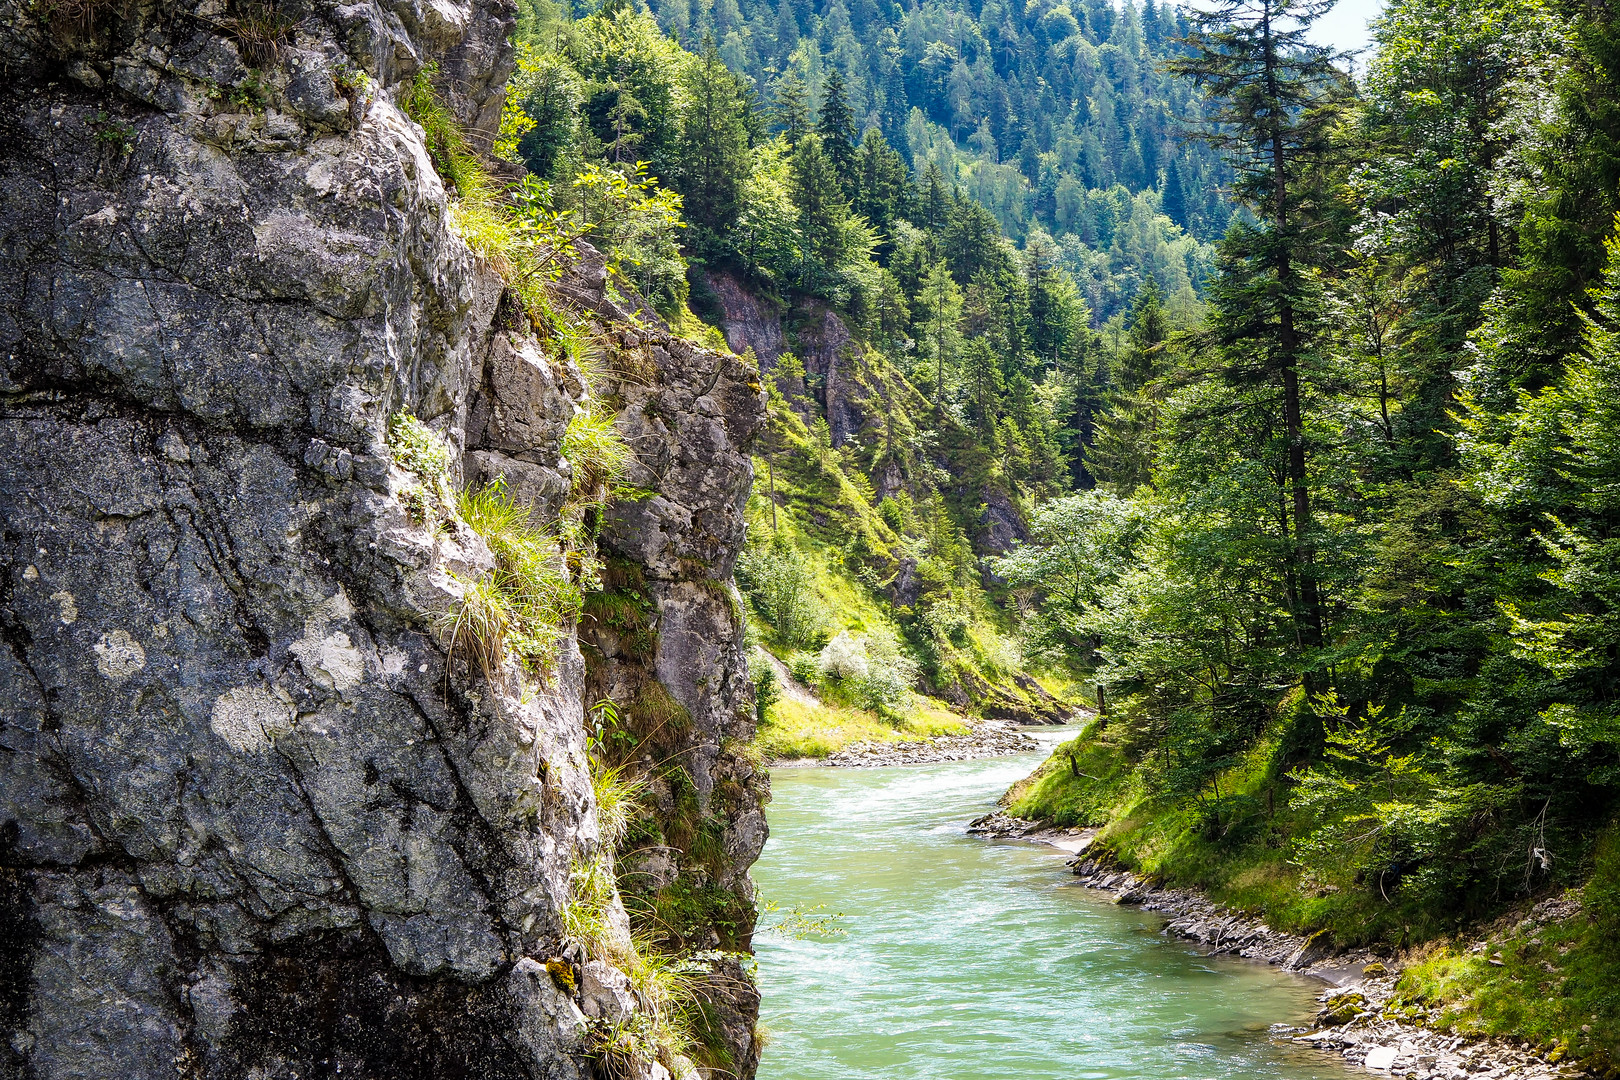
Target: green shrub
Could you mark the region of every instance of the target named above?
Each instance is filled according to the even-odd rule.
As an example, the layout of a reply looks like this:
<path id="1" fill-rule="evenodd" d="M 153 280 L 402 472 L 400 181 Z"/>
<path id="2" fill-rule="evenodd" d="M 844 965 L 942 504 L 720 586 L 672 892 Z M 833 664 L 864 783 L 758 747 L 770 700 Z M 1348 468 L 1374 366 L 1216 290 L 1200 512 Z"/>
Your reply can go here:
<path id="1" fill-rule="evenodd" d="M 755 695 L 756 721 L 761 724 L 765 723 L 770 710 L 781 698 L 780 684 L 773 665 L 764 657 L 763 650 L 756 648 L 750 656 L 749 669 Z"/>
<path id="2" fill-rule="evenodd" d="M 837 689 L 853 703 L 893 718 L 913 701 L 912 686 L 918 675 L 917 663 L 901 651 L 898 640 L 890 633 L 879 629 L 861 637 L 842 630 L 823 649 L 816 659 L 817 685 L 827 690 Z"/>
<path id="3" fill-rule="evenodd" d="M 789 545 L 774 541 L 770 544 L 746 549 L 736 566 L 737 580 L 763 618 L 773 627 L 777 641 L 791 649 L 816 647 L 826 640 L 828 615 L 815 590 L 815 573 L 807 559 Z"/>
<path id="4" fill-rule="evenodd" d="M 408 412 L 399 412 L 389 419 L 387 443 L 392 459 L 403 468 L 414 473 L 431 487 L 437 489 L 449 476 L 453 458 L 451 448 L 437 433 Z"/>

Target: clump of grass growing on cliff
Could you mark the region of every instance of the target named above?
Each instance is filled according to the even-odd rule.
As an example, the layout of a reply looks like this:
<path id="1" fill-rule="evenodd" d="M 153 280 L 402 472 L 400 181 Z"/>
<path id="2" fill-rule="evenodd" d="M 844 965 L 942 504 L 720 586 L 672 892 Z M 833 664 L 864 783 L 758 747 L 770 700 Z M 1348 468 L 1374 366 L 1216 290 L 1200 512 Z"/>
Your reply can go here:
<path id="1" fill-rule="evenodd" d="M 503 667 L 508 650 L 529 668 L 546 667 L 554 658 L 556 646 L 566 626 L 577 620 L 581 607 L 581 591 L 568 579 L 556 539 L 532 522 L 530 509 L 512 500 L 501 477 L 480 488 L 462 491 L 456 501 L 457 515 L 485 540 L 495 558 L 496 569 L 467 587 L 462 604 L 446 616 L 452 647 L 464 647 L 487 677 Z"/>
<path id="2" fill-rule="evenodd" d="M 494 681 L 505 666 L 508 642 L 512 635 L 515 618 L 511 602 L 491 574 L 463 583 L 463 593 L 459 601 L 441 618 L 440 627 L 451 655 L 461 654 L 488 680 Z"/>
<path id="3" fill-rule="evenodd" d="M 611 499 L 627 473 L 633 454 L 616 429 L 615 416 L 611 410 L 594 400 L 588 406 L 579 410 L 569 422 L 562 441 L 562 453 L 573 469 L 571 502 L 577 507 L 600 507 Z"/>
<path id="4" fill-rule="evenodd" d="M 625 779 L 621 774 L 622 766 L 593 770 L 593 785 L 596 797 L 599 828 L 604 842 L 615 846 L 623 839 L 640 807 L 640 797 L 646 787 L 644 783 Z"/>
<path id="5" fill-rule="evenodd" d="M 434 85 L 440 69 L 435 61 L 420 67 L 400 101 L 400 105 L 407 115 L 422 128 L 429 155 L 440 176 L 460 190 L 470 168 L 479 170 L 476 159 L 452 113 Z"/>
<path id="6" fill-rule="evenodd" d="M 504 278 L 511 280 L 520 276 L 517 256 L 521 230 L 510 207 L 503 201 L 501 191 L 478 158 L 434 84 L 440 70 L 435 62 L 421 67 L 400 102 L 403 111 L 422 128 L 429 155 L 440 177 L 455 190 L 456 199 L 451 208 L 452 226 L 473 252 Z"/>

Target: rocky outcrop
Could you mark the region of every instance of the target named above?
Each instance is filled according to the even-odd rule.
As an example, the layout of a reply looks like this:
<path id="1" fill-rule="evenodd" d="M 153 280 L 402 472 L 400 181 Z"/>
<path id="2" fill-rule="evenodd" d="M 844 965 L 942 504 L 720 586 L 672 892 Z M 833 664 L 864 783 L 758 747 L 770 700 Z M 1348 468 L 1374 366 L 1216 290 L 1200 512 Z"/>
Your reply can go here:
<path id="1" fill-rule="evenodd" d="M 581 626 L 592 700 L 614 703 L 604 743 L 645 786 L 653 814 L 625 844 L 622 886 L 670 947 L 714 956 L 701 998 L 711 1005 L 712 1041 L 724 1050 L 711 1065 L 732 1075 L 752 1076 L 761 1050 L 754 1033 L 759 997 L 733 954 L 750 950 L 756 900 L 747 871 L 765 844 L 768 775 L 748 753 L 755 725 L 753 690 L 747 674 L 742 601 L 730 577 L 745 535 L 744 509 L 753 478 L 749 451 L 766 413 L 759 370 L 732 353 L 704 348 L 671 335 L 653 315 L 634 320 L 607 292 L 605 276 L 589 261 L 561 283 L 576 309 L 601 321 L 603 389 L 619 407 L 619 427 L 636 456 L 627 483 L 640 494 L 612 505 L 600 523 L 605 591 L 590 604 Z"/>
<path id="2" fill-rule="evenodd" d="M 787 348 L 781 322 L 781 314 L 776 305 L 762 298 L 733 274 L 722 271 L 708 275 L 708 284 L 714 293 L 723 314 L 723 329 L 730 348 L 740 356 L 752 348 L 763 370 L 770 370 Z"/>
<path id="3" fill-rule="evenodd" d="M 448 100 L 476 145 L 493 131 L 510 58 L 511 11 L 497 0 L 289 5 L 8 1 L 0 12 L 0 462 L 0 1077 L 581 1077 L 593 1071 L 581 1035 L 585 1015 L 640 1007 L 600 957 L 585 957 L 564 929 L 573 867 L 599 855 L 598 819 L 586 761 L 585 664 L 567 627 L 546 670 L 484 679 L 448 658 L 434 623 L 494 561 L 483 541 L 452 517 L 425 518 L 386 442 L 389 418 L 407 411 L 427 421 L 451 449 L 451 482 L 498 471 L 549 522 L 569 484 L 557 441 L 585 392 L 580 375 L 534 340 L 509 296 L 452 231 L 446 193 L 396 96 L 426 63 L 437 62 Z M 741 663 L 724 645 L 726 578 L 740 533 L 695 500 L 668 513 L 687 530 L 663 589 L 690 609 L 665 635 L 695 717 L 688 753 L 717 792 L 733 781 L 723 743 L 747 708 Z M 682 439 L 737 405 L 709 385 L 738 361 L 673 351 L 642 373 Z M 737 896 L 764 834 L 756 800 L 710 798 Z M 616 896 L 597 913 L 613 935 L 629 932 Z M 731 1021 L 751 1039 L 750 988 L 742 988 Z M 722 489 L 736 455 L 710 461 L 710 486 Z M 711 562 L 701 582 L 683 560 Z"/>

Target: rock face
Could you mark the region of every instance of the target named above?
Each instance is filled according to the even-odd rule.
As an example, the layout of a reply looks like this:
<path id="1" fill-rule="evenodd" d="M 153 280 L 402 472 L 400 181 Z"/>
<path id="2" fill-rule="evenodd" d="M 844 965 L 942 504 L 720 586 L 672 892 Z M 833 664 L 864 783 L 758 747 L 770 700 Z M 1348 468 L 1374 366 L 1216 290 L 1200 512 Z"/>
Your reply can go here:
<path id="1" fill-rule="evenodd" d="M 450 517 L 433 524 L 407 508 L 415 479 L 391 459 L 388 420 L 404 411 L 426 420 L 451 449 L 450 483 L 495 471 L 548 522 L 569 488 L 558 440 L 585 393 L 578 371 L 545 354 L 501 286 L 452 231 L 446 193 L 397 94 L 430 61 L 473 143 L 494 130 L 510 60 L 511 12 L 500 1 L 250 5 L 0 2 L 0 430 L 0 1077 L 583 1077 L 593 1072 L 582 1036 L 586 986 L 621 984 L 564 933 L 573 867 L 602 854 L 586 755 L 585 664 L 569 627 L 541 678 L 504 670 L 493 685 L 447 659 L 435 622 L 494 561 L 484 541 Z M 669 564 L 649 571 L 673 603 L 666 670 L 692 703 L 689 751 L 715 791 L 734 781 L 724 739 L 748 735 L 746 682 L 720 602 L 741 532 L 725 523 L 723 493 L 746 483 L 744 421 L 694 490 L 720 495 L 714 513 L 696 496 L 671 511 Z M 712 388 L 721 358 L 673 351 L 646 373 L 651 396 L 669 400 L 672 445 L 748 410 Z M 757 796 L 709 801 L 737 896 L 764 835 Z M 751 986 L 734 992 L 734 1039 L 752 1041 Z M 628 934 L 617 896 L 599 913 L 612 934 Z M 688 472 L 660 473 L 678 501 Z"/>
<path id="2" fill-rule="evenodd" d="M 619 405 L 619 427 L 637 456 L 628 482 L 645 496 L 619 502 L 605 516 L 600 540 L 606 589 L 590 601 L 579 631 L 590 675 L 587 685 L 591 701 L 611 700 L 616 721 L 603 737 L 610 751 L 621 745 L 624 766 L 645 779 L 654 816 L 632 833 L 621 855 L 626 868 L 621 885 L 674 949 L 730 953 L 750 950 L 755 913 L 754 890 L 746 872 L 765 844 L 768 775 L 748 752 L 755 726 L 753 691 L 747 675 L 742 601 L 730 576 L 744 536 L 744 509 L 753 478 L 749 449 L 765 417 L 765 397 L 758 370 L 731 353 L 708 350 L 672 336 L 652 317 L 630 326 L 629 313 L 606 294 L 604 276 L 588 261 L 562 282 L 560 291 L 603 325 L 603 390 Z M 700 997 L 709 1003 L 723 1052 L 714 1065 L 728 1074 L 752 1076 L 761 1050 L 754 1033 L 759 997 L 734 957 L 717 957 Z"/>

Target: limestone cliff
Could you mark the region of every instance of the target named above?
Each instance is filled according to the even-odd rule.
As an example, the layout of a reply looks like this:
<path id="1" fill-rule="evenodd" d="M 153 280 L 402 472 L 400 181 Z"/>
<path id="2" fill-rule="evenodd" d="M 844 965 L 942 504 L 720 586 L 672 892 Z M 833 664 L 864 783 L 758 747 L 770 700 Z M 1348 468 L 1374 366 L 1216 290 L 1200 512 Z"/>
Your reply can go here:
<path id="1" fill-rule="evenodd" d="M 628 977 L 570 942 L 565 925 L 578 864 L 603 854 L 587 758 L 586 665 L 569 626 L 544 671 L 485 678 L 448 660 L 437 622 L 493 562 L 488 546 L 452 516 L 422 515 L 386 441 L 391 416 L 420 416 L 450 448 L 452 485 L 501 473 L 546 523 L 570 474 L 559 439 L 587 391 L 580 373 L 537 342 L 507 291 L 454 234 L 447 195 L 398 94 L 430 62 L 474 148 L 487 147 L 510 66 L 510 11 L 497 1 L 356 2 L 5 0 L 0 9 L 0 623 L 0 1077 L 580 1077 L 598 1073 L 582 1025 L 622 1021 L 642 1007 Z M 737 360 L 632 329 L 614 310 L 600 318 L 618 348 L 643 349 L 637 392 L 615 398 L 643 461 L 642 500 L 608 514 L 608 546 L 625 573 L 643 573 L 663 626 L 652 674 L 693 718 L 679 738 L 723 847 L 715 863 L 739 898 L 763 838 L 759 785 L 734 749 L 751 734 L 737 622 L 717 609 L 741 535 L 731 504 L 748 485 L 746 446 L 761 406 Z M 710 963 L 729 993 L 724 1038 L 747 1066 L 755 1001 L 732 961 Z M 616 893 L 599 913 L 615 934 L 628 935 Z M 665 1065 L 631 1060 L 619 1074 L 661 1075 Z"/>

